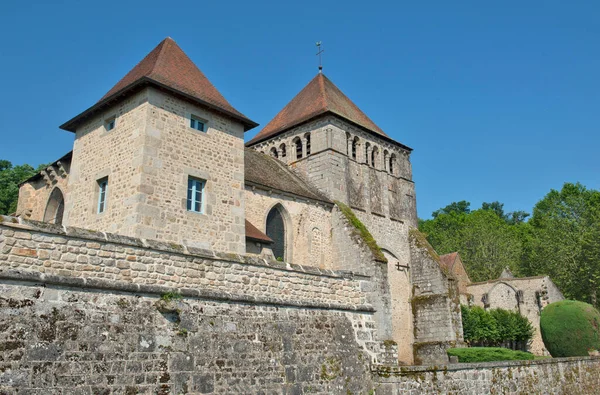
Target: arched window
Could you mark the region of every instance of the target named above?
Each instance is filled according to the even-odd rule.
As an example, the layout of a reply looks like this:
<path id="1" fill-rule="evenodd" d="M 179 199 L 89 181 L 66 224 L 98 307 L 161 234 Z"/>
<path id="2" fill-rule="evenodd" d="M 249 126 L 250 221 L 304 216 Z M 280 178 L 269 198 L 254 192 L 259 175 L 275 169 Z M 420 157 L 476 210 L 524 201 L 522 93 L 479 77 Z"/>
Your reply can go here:
<path id="1" fill-rule="evenodd" d="M 266 229 L 266 233 L 273 241 L 271 247 L 275 257 L 278 260 L 287 260 L 286 251 L 286 234 L 285 223 L 282 210 L 284 210 L 282 206 L 278 204 L 270 210 L 267 216 Z"/>
<path id="2" fill-rule="evenodd" d="M 296 159 L 301 159 L 303 156 L 302 147 L 302 143 L 301 139 L 297 137 L 293 142 L 295 147 L 296 153 Z"/>
<path id="3" fill-rule="evenodd" d="M 45 211 L 43 221 L 46 222 L 60 225 L 62 224 L 64 209 L 64 198 L 63 194 L 59 188 L 55 188 L 50 195 Z"/>
<path id="4" fill-rule="evenodd" d="M 278 153 L 276 148 L 274 146 L 272 149 L 271 147 L 270 153 L 272 157 L 277 158 L 278 158 Z"/>
<path id="5" fill-rule="evenodd" d="M 280 146 L 281 157 L 284 158 L 286 157 L 286 147 L 285 143 L 282 143 Z"/>
<path id="6" fill-rule="evenodd" d="M 310 155 L 311 151 L 311 138 L 310 133 L 306 133 L 308 134 L 305 134 L 306 144 L 306 154 L 307 156 Z"/>
<path id="7" fill-rule="evenodd" d="M 392 154 L 389 159 L 389 170 L 390 174 L 395 174 L 396 154 Z"/>
<path id="8" fill-rule="evenodd" d="M 376 167 L 376 165 L 378 157 L 379 152 L 377 147 L 375 146 L 374 146 L 371 153 L 371 165 L 372 167 Z"/>
<path id="9" fill-rule="evenodd" d="M 359 142 L 359 138 L 357 137 L 355 137 L 352 142 L 352 154 L 351 152 L 352 159 L 356 160 L 357 158 L 357 150 Z"/>
<path id="10" fill-rule="evenodd" d="M 370 145 L 369 143 L 365 143 L 365 162 L 368 166 L 370 162 L 369 153 L 370 155 Z"/>

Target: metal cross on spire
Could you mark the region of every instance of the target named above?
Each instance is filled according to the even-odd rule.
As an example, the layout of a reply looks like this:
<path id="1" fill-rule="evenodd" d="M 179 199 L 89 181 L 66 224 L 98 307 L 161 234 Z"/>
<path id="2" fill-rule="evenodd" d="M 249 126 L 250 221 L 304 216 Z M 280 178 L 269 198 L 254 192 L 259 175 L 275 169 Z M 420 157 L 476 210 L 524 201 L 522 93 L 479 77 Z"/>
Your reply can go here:
<path id="1" fill-rule="evenodd" d="M 322 65 L 322 56 L 321 54 L 325 51 L 321 48 L 322 42 L 320 41 L 315 43 L 318 49 L 318 51 L 316 55 L 319 56 L 319 73 L 322 73 L 323 66 Z"/>

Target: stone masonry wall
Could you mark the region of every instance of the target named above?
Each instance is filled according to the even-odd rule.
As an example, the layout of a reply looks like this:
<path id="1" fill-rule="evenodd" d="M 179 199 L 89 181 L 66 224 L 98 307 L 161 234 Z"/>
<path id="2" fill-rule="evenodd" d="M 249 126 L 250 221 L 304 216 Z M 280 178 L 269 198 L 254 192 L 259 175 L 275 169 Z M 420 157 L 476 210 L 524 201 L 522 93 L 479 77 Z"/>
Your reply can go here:
<path id="1" fill-rule="evenodd" d="M 367 393 L 375 388 L 369 373 L 370 354 L 365 347 L 373 342 L 362 340 L 371 338 L 374 325 L 368 314 L 322 309 L 297 308 L 284 305 L 272 306 L 200 299 L 188 296 L 169 303 L 162 301 L 159 294 L 71 287 L 34 282 L 8 281 L 0 277 L 0 393 L 7 395 L 25 394 L 38 395 L 69 394 L 103 395 L 108 394 L 264 394 L 268 393 L 307 394 L 328 394 Z"/>
<path id="2" fill-rule="evenodd" d="M 237 122 L 152 88 L 147 88 L 102 114 L 94 117 L 77 130 L 65 212 L 67 225 L 137 237 L 180 243 L 217 251 L 245 253 L 243 126 Z M 186 205 L 188 181 L 189 176 L 205 180 L 202 213 L 188 211 Z M 98 191 L 97 180 L 108 176 L 107 206 L 104 213 L 97 213 Z M 190 115 L 206 120 L 206 132 L 190 128 Z M 106 119 L 116 115 L 115 129 L 106 132 L 104 125 Z"/>
<path id="3" fill-rule="evenodd" d="M 273 261 L 269 262 L 254 257 L 231 254 L 217 254 L 187 246 L 136 239 L 66 227 L 66 234 L 60 227 L 39 223 L 12 223 L 9 217 L 0 217 L 0 265 L 4 271 L 8 269 L 73 278 L 73 282 L 79 284 L 93 284 L 97 280 L 132 284 L 132 290 L 141 285 L 149 286 L 160 285 L 181 289 L 194 288 L 197 296 L 210 295 L 214 292 L 226 292 L 229 297 L 236 297 L 244 300 L 285 302 L 291 304 L 321 304 L 325 306 L 372 310 L 366 303 L 366 296 L 361 290 L 361 281 L 368 281 L 367 277 L 345 276 L 329 270 L 294 265 Z"/>
<path id="4" fill-rule="evenodd" d="M 448 362 L 447 349 L 453 347 L 461 346 L 463 342 L 462 322 L 460 314 L 460 306 L 458 288 L 456 282 L 445 273 L 440 264 L 439 257 L 425 238 L 418 230 L 414 229 L 410 231 L 411 275 L 413 288 L 412 309 L 414 316 L 414 329 L 415 341 L 414 346 L 415 360 L 416 364 L 443 364 Z"/>
<path id="5" fill-rule="evenodd" d="M 246 186 L 246 219 L 260 230 L 266 233 L 266 221 L 268 213 L 275 205 L 280 204 L 285 211 L 284 220 L 286 228 L 285 232 L 287 248 L 286 260 L 291 263 L 329 269 L 334 269 L 334 262 L 332 252 L 332 236 L 331 206 L 323 203 L 304 200 L 274 191 L 267 191 L 254 187 Z M 354 270 L 348 267 L 338 267 L 335 268 L 346 270 Z"/>
<path id="6" fill-rule="evenodd" d="M 462 394 L 466 395 L 499 394 L 596 394 L 600 385 L 600 357 L 586 357 L 584 358 L 565 358 L 528 361 L 513 361 L 454 364 L 445 366 L 423 367 L 401 367 L 375 366 L 373 370 L 378 395 L 425 394 Z"/>

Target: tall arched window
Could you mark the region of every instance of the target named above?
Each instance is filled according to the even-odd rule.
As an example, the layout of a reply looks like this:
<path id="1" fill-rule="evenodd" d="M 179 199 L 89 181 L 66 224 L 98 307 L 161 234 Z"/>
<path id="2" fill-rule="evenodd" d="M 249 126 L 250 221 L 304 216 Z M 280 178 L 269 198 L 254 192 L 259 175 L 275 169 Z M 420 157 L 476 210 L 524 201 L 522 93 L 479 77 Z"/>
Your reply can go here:
<path id="1" fill-rule="evenodd" d="M 389 170 L 390 174 L 395 174 L 396 154 L 392 154 L 389 159 Z"/>
<path id="2" fill-rule="evenodd" d="M 284 158 L 286 157 L 286 147 L 285 143 L 282 143 L 280 146 L 281 157 Z"/>
<path id="3" fill-rule="evenodd" d="M 296 152 L 296 159 L 301 159 L 303 156 L 302 143 L 301 139 L 297 137 L 293 142 Z"/>
<path id="4" fill-rule="evenodd" d="M 359 138 L 357 137 L 355 137 L 352 142 L 352 151 L 351 153 L 352 159 L 356 160 L 357 158 L 357 151 L 359 142 Z"/>
<path id="5" fill-rule="evenodd" d="M 374 146 L 371 153 L 371 165 L 372 167 L 376 167 L 377 160 L 378 158 L 378 154 L 379 152 L 377 147 L 375 146 Z"/>
<path id="6" fill-rule="evenodd" d="M 270 153 L 272 157 L 277 158 L 278 158 L 278 153 L 276 148 L 274 146 L 272 149 L 271 147 Z"/>
<path id="7" fill-rule="evenodd" d="M 63 194 L 59 188 L 55 188 L 50 195 L 45 211 L 43 221 L 46 222 L 60 225 L 62 224 L 64 209 L 64 198 Z"/>
<path id="8" fill-rule="evenodd" d="M 284 217 L 282 212 L 283 208 L 278 204 L 270 210 L 267 216 L 266 229 L 266 233 L 273 241 L 271 247 L 275 257 L 278 260 L 287 260 L 286 253 L 286 233 Z"/>
<path id="9" fill-rule="evenodd" d="M 310 155 L 311 151 L 311 137 L 310 133 L 306 133 L 308 134 L 305 134 L 306 144 L 306 154 L 307 156 Z"/>

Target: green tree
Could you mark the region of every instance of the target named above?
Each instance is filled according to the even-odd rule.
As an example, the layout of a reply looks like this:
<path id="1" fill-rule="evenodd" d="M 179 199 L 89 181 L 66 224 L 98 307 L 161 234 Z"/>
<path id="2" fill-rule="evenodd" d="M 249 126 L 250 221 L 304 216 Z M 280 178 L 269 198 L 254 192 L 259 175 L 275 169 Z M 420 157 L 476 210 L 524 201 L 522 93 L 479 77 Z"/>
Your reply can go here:
<path id="1" fill-rule="evenodd" d="M 428 240 L 438 253 L 444 254 L 456 251 L 460 253 L 470 277 L 474 281 L 482 281 L 497 278 L 505 267 L 509 267 L 513 272 L 518 273 L 522 254 L 522 243 L 521 238 L 524 230 L 520 228 L 528 224 L 511 225 L 502 218 L 498 216 L 496 211 L 480 209 L 469 213 L 452 211 L 448 213 L 441 213 L 433 219 L 421 222 L 420 230 L 427 235 Z"/>
<path id="2" fill-rule="evenodd" d="M 460 214 L 466 214 L 470 213 L 470 202 L 464 201 L 457 202 L 453 202 L 445 207 L 439 210 L 437 210 L 432 213 L 432 217 L 435 218 L 441 214 L 449 214 L 453 213 Z"/>
<path id="3" fill-rule="evenodd" d="M 525 258 L 522 263 L 521 271 L 528 275 L 548 274 L 568 298 L 589 302 L 598 307 L 598 293 L 600 286 L 600 191 L 587 189 L 579 183 L 565 183 L 560 191 L 552 190 L 535 205 L 530 223 L 532 227 L 532 234 L 525 241 Z"/>
<path id="4" fill-rule="evenodd" d="M 17 207 L 18 193 L 18 185 L 19 183 L 36 174 L 36 170 L 31 166 L 27 164 L 17 166 L 13 166 L 12 163 L 6 160 L 0 160 L 0 214 L 8 215 L 15 212 Z"/>

